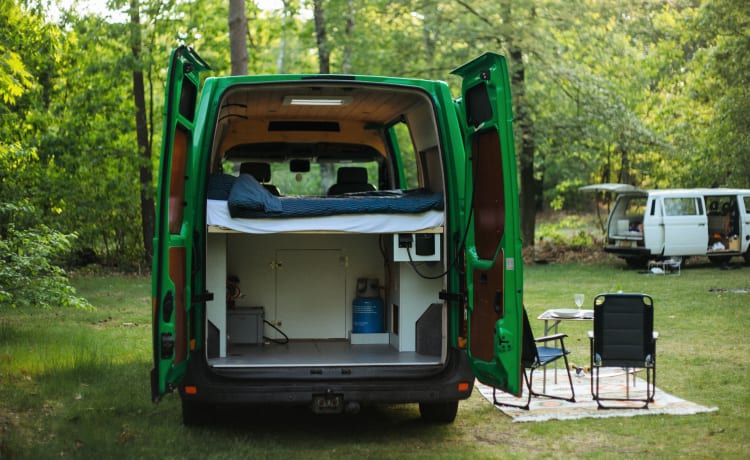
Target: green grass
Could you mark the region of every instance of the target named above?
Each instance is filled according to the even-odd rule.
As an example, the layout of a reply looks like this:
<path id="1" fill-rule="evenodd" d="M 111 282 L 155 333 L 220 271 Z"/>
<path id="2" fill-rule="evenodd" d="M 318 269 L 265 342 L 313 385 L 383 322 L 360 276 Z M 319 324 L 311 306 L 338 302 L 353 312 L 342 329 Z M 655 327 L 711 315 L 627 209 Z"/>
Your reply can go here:
<path id="1" fill-rule="evenodd" d="M 151 356 L 149 280 L 139 276 L 92 276 L 73 279 L 77 289 L 98 308 L 94 311 L 54 310 L 0 310 L 0 458 L 39 459 L 66 457 L 83 458 L 379 458 L 745 458 L 750 441 L 749 343 L 744 337 L 750 328 L 750 294 L 711 291 L 717 289 L 750 289 L 750 268 L 720 270 L 707 264 L 684 268 L 680 276 L 645 275 L 625 268 L 619 261 L 600 264 L 556 264 L 525 267 L 525 303 L 533 319 L 549 307 L 573 307 L 573 293 L 584 292 L 589 306 L 597 293 L 616 290 L 646 292 L 655 298 L 656 328 L 661 333 L 657 347 L 659 388 L 705 406 L 718 406 L 719 412 L 686 416 L 653 416 L 515 424 L 476 393 L 461 404 L 456 423 L 442 427 L 421 423 L 416 405 L 366 407 L 357 416 L 315 416 L 298 409 L 254 408 L 230 414 L 215 426 L 190 429 L 182 427 L 178 396 L 169 394 L 158 406 L 150 402 L 149 375 Z M 587 323 L 563 323 L 575 363 L 588 361 Z M 540 336 L 543 323 L 532 319 L 535 333 Z"/>

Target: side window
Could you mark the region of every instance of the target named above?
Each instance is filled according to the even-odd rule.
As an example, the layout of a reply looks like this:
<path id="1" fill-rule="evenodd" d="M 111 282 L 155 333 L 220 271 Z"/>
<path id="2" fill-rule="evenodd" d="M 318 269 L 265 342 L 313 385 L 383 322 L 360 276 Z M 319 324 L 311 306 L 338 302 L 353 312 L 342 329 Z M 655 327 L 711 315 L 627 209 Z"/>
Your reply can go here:
<path id="1" fill-rule="evenodd" d="M 403 176 L 405 183 L 400 184 L 400 189 L 413 189 L 419 187 L 419 178 L 416 153 L 409 128 L 406 123 L 400 122 L 391 127 L 391 133 L 394 137 L 400 153 L 403 171 Z"/>
<path id="2" fill-rule="evenodd" d="M 702 215 L 702 207 L 698 202 L 696 198 L 690 197 L 680 197 L 676 198 L 665 198 L 664 200 L 665 216 L 679 216 Z"/>

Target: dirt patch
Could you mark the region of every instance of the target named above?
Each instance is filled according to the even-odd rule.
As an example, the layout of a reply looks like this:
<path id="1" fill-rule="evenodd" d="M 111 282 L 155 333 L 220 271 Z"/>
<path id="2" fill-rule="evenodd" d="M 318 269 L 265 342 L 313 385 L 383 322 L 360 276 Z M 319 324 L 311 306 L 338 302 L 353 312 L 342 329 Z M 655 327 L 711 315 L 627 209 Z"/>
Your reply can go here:
<path id="1" fill-rule="evenodd" d="M 538 242 L 534 247 L 527 247 L 523 249 L 524 264 L 569 263 L 567 262 L 582 263 L 617 262 L 619 259 L 605 252 L 599 248 L 588 246 L 583 246 L 559 244 L 544 242 Z"/>

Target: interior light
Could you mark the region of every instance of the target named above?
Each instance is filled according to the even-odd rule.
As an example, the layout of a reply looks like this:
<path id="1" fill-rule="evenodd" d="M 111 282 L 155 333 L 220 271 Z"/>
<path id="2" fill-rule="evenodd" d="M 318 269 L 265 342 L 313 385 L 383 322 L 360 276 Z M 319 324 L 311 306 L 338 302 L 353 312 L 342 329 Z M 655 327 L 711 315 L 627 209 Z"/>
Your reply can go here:
<path id="1" fill-rule="evenodd" d="M 332 107 L 348 105 L 351 101 L 351 97 L 345 96 L 338 97 L 334 96 L 285 96 L 283 102 L 284 105 L 301 106 L 328 106 Z"/>

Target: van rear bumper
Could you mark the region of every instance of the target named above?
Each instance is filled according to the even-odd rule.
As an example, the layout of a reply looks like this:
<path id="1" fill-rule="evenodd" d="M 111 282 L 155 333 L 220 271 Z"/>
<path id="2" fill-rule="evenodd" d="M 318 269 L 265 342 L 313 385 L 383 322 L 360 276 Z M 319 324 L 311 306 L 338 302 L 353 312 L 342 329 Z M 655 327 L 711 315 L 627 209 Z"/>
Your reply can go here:
<path id="1" fill-rule="evenodd" d="M 316 380 L 278 380 L 222 377 L 213 374 L 203 360 L 193 359 L 179 391 L 183 400 L 203 404 L 219 405 L 236 404 L 270 404 L 303 405 L 311 404 L 315 398 L 324 395 L 335 395 L 342 398 L 344 402 L 354 401 L 362 403 L 405 403 L 455 401 L 468 398 L 472 394 L 474 379 L 465 352 L 451 348 L 451 355 L 446 365 L 440 372 L 418 378 L 391 378 Z"/>

